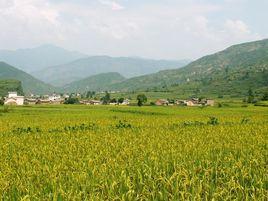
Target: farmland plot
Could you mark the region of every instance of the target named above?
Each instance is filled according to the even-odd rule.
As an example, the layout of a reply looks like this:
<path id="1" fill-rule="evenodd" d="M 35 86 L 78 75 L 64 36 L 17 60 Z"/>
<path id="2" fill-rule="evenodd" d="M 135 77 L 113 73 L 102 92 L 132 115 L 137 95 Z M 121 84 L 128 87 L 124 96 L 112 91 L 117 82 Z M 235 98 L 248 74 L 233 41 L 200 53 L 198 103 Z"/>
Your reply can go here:
<path id="1" fill-rule="evenodd" d="M 267 172 L 268 108 L 257 107 L 239 108 L 201 108 L 165 107 L 144 107 L 74 106 L 33 106 L 13 108 L 8 113 L 0 113 L 0 197 L 4 200 L 150 200 L 267 200 L 268 189 L 267 178 Z"/>

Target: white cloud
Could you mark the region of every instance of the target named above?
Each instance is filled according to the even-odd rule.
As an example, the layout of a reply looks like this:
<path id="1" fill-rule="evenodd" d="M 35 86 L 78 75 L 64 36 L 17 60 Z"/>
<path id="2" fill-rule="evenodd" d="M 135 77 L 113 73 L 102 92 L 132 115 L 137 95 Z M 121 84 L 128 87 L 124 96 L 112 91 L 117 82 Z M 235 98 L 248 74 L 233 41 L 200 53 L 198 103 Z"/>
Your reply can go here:
<path id="1" fill-rule="evenodd" d="M 234 34 L 239 36 L 241 35 L 245 35 L 250 34 L 250 32 L 249 27 L 245 24 L 246 23 L 240 20 L 233 20 L 227 19 L 229 20 L 226 20 L 225 24 L 225 28 L 230 31 Z"/>
<path id="2" fill-rule="evenodd" d="M 116 11 L 118 10 L 122 10 L 125 8 L 123 6 L 118 3 L 114 1 L 106 0 L 99 0 L 100 3 L 104 5 L 109 6 L 112 10 Z"/>
<path id="3" fill-rule="evenodd" d="M 224 24 L 224 25 L 221 37 L 223 38 L 230 43 L 235 42 L 237 43 L 242 42 L 248 41 L 257 40 L 261 39 L 261 36 L 257 33 L 253 32 L 250 28 L 244 21 L 240 20 L 235 20 L 227 19 Z"/>
<path id="4" fill-rule="evenodd" d="M 260 38 L 259 34 L 255 33 L 247 23 L 241 19 L 231 20 L 233 18 L 228 18 L 214 19 L 216 15 L 224 10 L 223 5 L 210 3 L 198 3 L 195 1 L 174 1 L 150 3 L 146 2 L 130 6 L 127 1 L 117 0 L 103 0 L 81 1 L 77 4 L 76 1 L 34 0 L 0 0 L 0 28 L 5 31 L 0 31 L 0 49 L 24 47 L 39 45 L 43 43 L 54 43 L 68 48 L 75 49 L 91 54 L 106 54 L 120 56 L 133 55 L 137 56 L 161 58 L 195 58 L 221 49 L 231 44 Z"/>

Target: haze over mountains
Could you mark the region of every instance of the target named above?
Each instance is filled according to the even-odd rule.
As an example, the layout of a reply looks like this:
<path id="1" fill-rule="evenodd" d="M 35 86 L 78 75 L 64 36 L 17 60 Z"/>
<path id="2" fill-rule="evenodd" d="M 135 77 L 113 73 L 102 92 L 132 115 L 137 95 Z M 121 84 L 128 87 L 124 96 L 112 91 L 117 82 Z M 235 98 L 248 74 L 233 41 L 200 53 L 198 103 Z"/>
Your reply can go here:
<path id="1" fill-rule="evenodd" d="M 0 61 L 3 61 L 24 71 L 29 73 L 40 70 L 49 66 L 64 64 L 80 58 L 87 57 L 87 55 L 78 52 L 66 50 L 62 48 L 52 45 L 44 45 L 34 48 L 23 49 L 13 50 L 0 50 Z"/>
<path id="2" fill-rule="evenodd" d="M 182 94 L 186 93 L 191 94 L 234 94 L 238 95 L 245 92 L 250 88 L 254 90 L 268 90 L 268 39 L 258 41 L 235 45 L 223 51 L 211 55 L 205 56 L 183 67 L 169 70 L 164 70 L 154 73 L 133 77 L 136 74 L 143 73 L 158 69 L 164 66 L 180 65 L 180 61 L 164 61 L 150 60 L 135 58 L 127 58 L 123 57 L 115 58 L 105 56 L 89 57 L 77 60 L 68 64 L 47 68 L 41 71 L 40 75 L 46 76 L 49 81 L 62 86 L 61 88 L 56 88 L 37 79 L 30 75 L 7 64 L 2 62 L 0 64 L 0 79 L 15 79 L 21 81 L 25 92 L 38 93 L 48 93 L 54 90 L 58 92 L 84 92 L 89 90 L 100 91 L 106 90 L 125 91 L 166 90 L 167 88 Z"/>
<path id="3" fill-rule="evenodd" d="M 157 60 L 137 58 L 127 57 L 120 57 L 98 56 L 92 56 L 90 57 L 84 58 L 65 64 L 57 66 L 46 68 L 40 71 L 34 72 L 33 71 L 33 75 L 39 79 L 55 86 L 63 86 L 72 82 L 77 81 L 84 78 L 102 73 L 113 72 L 118 72 L 123 76 L 128 78 L 158 72 L 159 70 L 179 68 L 189 63 L 189 60 L 174 61 L 166 60 Z"/>

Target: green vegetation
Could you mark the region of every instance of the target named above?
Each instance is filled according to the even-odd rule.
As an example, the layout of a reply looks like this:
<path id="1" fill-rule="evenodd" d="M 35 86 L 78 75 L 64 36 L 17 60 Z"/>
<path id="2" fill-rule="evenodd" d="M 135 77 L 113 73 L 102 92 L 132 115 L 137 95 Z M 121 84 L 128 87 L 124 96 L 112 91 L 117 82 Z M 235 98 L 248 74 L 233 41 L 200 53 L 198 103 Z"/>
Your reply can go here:
<path id="1" fill-rule="evenodd" d="M 142 106 L 143 104 L 147 102 L 147 96 L 146 98 L 145 94 L 139 94 L 137 97 L 137 102 L 138 106 Z"/>
<path id="2" fill-rule="evenodd" d="M 268 108 L 251 106 L 243 107 L 216 108 L 211 107 L 199 108 L 175 107 L 143 107 L 62 105 L 60 106 L 35 106 L 15 107 L 10 112 L 0 114 L 0 168 L 1 172 L 0 183 L 0 194 L 2 200 L 236 200 L 267 200 L 267 156 Z"/>
<path id="3" fill-rule="evenodd" d="M 78 98 L 72 97 L 67 98 L 64 102 L 64 104 L 79 104 L 79 102 Z"/>
<path id="4" fill-rule="evenodd" d="M 160 60 L 154 60 L 138 58 L 124 57 L 95 56 L 79 59 L 69 63 L 44 69 L 38 72 L 34 72 L 34 76 L 53 85 L 62 87 L 72 82 L 81 80 L 87 77 L 103 73 L 112 72 L 119 72 L 122 76 L 127 77 L 139 76 L 142 75 L 156 72 L 163 69 L 169 69 L 183 67 L 190 62 L 187 60 L 178 61 Z"/>
<path id="5" fill-rule="evenodd" d="M 222 96 L 229 95 L 239 97 L 247 95 L 248 89 L 250 88 L 254 91 L 258 91 L 262 92 L 268 89 L 268 39 L 233 46 L 221 52 L 201 58 L 180 69 L 161 71 L 157 73 L 128 79 L 110 87 L 114 90 L 134 91 L 156 91 L 163 92 L 167 91 L 181 94 L 182 95 L 206 95 Z"/>
<path id="6" fill-rule="evenodd" d="M 105 106 L 106 105 L 109 104 L 111 100 L 111 96 L 110 95 L 106 90 L 105 94 L 101 99 L 101 100 Z"/>
<path id="7" fill-rule="evenodd" d="M 17 69 L 14 67 L 7 64 L 3 62 L 0 62 L 0 80 L 14 79 L 17 80 L 21 81 L 24 92 L 24 93 L 28 94 L 33 93 L 45 94 L 51 92 L 52 92 L 56 89 L 55 88 L 36 79 L 30 75 L 22 71 Z M 0 90 L 4 90 L 1 88 L 0 86 Z"/>
<path id="8" fill-rule="evenodd" d="M 64 91 L 69 92 L 85 92 L 89 90 L 92 91 L 104 91 L 108 89 L 110 85 L 121 82 L 122 81 L 126 79 L 121 75 L 119 73 L 115 73 L 111 72 L 112 73 L 105 73 L 96 75 L 86 78 L 82 80 L 73 82 L 64 87 Z"/>
<path id="9" fill-rule="evenodd" d="M 17 80 L 0 80 L 0 97 L 4 97 L 7 96 L 8 92 L 13 91 L 19 92 L 18 93 L 19 95 L 23 95 L 23 90 L 21 84 L 21 82 Z"/>

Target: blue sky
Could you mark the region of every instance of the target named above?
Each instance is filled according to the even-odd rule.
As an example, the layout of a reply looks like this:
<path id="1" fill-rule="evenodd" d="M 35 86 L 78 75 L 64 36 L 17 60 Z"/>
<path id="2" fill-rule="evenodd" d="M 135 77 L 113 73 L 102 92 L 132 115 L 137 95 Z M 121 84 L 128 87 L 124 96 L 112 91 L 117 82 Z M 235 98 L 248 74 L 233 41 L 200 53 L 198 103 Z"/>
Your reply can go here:
<path id="1" fill-rule="evenodd" d="M 33 47 L 48 43 L 57 45 L 67 49 L 80 51 L 92 55 L 129 56 L 135 56 L 160 59 L 194 59 L 223 49 L 234 44 L 268 38 L 268 27 L 266 23 L 268 16 L 268 0 L 263 0 L 0 0 L 0 49 L 12 49 Z"/>

